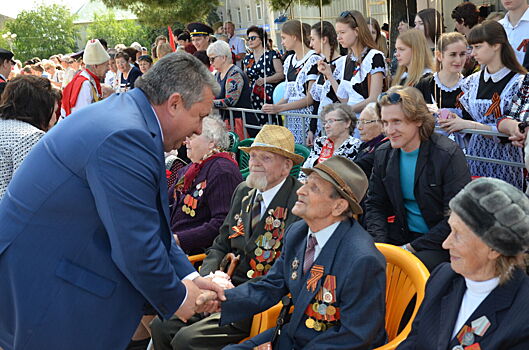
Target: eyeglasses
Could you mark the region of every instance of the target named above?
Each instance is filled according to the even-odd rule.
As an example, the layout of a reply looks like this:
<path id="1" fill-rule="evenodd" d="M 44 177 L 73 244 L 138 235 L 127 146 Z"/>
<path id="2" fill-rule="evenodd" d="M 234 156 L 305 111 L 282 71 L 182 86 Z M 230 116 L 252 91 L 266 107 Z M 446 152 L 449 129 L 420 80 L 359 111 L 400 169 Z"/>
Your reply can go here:
<path id="1" fill-rule="evenodd" d="M 213 63 L 217 57 L 220 57 L 218 56 L 213 56 L 215 57 L 210 57 L 209 59 L 210 63 Z"/>
<path id="2" fill-rule="evenodd" d="M 358 120 L 358 124 L 361 125 L 367 125 L 373 123 L 379 122 L 379 120 Z"/>
<path id="3" fill-rule="evenodd" d="M 249 36 L 248 39 L 248 41 L 253 41 L 259 38 L 258 36 Z"/>
<path id="4" fill-rule="evenodd" d="M 322 122 L 323 126 L 329 125 L 333 125 L 334 123 L 339 121 L 343 121 L 345 119 L 330 119 L 326 120 L 323 120 Z"/>
<path id="5" fill-rule="evenodd" d="M 352 12 L 350 11 L 343 11 L 340 15 L 341 18 L 345 18 L 350 17 L 352 19 L 354 23 L 354 27 L 358 27 L 357 21 L 356 20 Z"/>
<path id="6" fill-rule="evenodd" d="M 377 101 L 378 103 L 382 103 L 385 98 L 387 98 L 388 101 L 389 99 L 390 104 L 394 104 L 398 103 L 402 101 L 402 98 L 400 94 L 395 92 L 389 94 L 385 92 L 379 95 Z"/>

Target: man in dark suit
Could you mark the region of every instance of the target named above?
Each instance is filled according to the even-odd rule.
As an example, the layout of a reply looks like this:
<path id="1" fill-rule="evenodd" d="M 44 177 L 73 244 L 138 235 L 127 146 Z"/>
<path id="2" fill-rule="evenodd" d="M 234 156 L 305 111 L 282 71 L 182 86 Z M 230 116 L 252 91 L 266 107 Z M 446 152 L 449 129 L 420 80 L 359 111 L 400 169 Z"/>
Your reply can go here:
<path id="1" fill-rule="evenodd" d="M 284 325 L 274 349 L 372 349 L 383 344 L 385 340 L 384 318 L 385 314 L 385 259 L 375 246 L 372 238 L 352 216 L 362 212 L 359 202 L 367 188 L 367 179 L 361 168 L 344 157 L 335 156 L 310 169 L 302 169 L 309 176 L 306 184 L 297 191 L 299 198 L 291 211 L 303 219 L 290 226 L 286 234 L 285 246 L 280 257 L 266 276 L 261 281 L 251 281 L 235 288 L 225 291 L 227 300 L 221 304 L 221 326 L 263 311 L 278 303 L 281 298 L 290 293 L 293 301 L 294 309 L 290 322 Z M 241 344 L 231 345 L 226 349 L 252 349 L 271 340 L 273 328 Z"/>
<path id="2" fill-rule="evenodd" d="M 8 79 L 12 68 L 15 63 L 13 59 L 14 54 L 10 51 L 2 48 L 0 48 L 0 96 L 4 89 Z"/>
<path id="3" fill-rule="evenodd" d="M 265 125 L 256 138 L 251 147 L 240 148 L 250 154 L 250 173 L 246 181 L 237 187 L 232 198 L 230 210 L 213 245 L 208 251 L 200 271 L 204 277 L 216 272 L 225 256 L 230 252 L 241 258 L 233 273 L 231 281 L 235 286 L 244 284 L 250 280 L 258 280 L 267 274 L 275 260 L 279 257 L 283 246 L 285 229 L 299 218 L 290 212 L 296 201 L 296 190 L 302 185 L 289 175 L 293 164 L 301 164 L 303 157 L 294 153 L 294 136 L 287 128 L 274 125 Z M 151 326 L 154 345 L 157 350 L 174 349 L 220 349 L 231 343 L 240 341 L 249 335 L 252 319 L 250 314 L 240 322 L 219 327 L 219 312 L 208 317 L 196 316 L 186 325 L 175 317 L 168 321 L 154 320 Z"/>
<path id="4" fill-rule="evenodd" d="M 145 310 L 151 307 L 167 319 L 175 314 L 184 319 L 193 316 L 201 299 L 199 288 L 216 290 L 220 299 L 224 292 L 210 281 L 199 276 L 172 238 L 168 222 L 168 205 L 164 158 L 164 152 L 179 147 L 186 136 L 201 132 L 202 118 L 209 114 L 218 86 L 206 68 L 197 59 L 185 54 L 173 54 L 164 58 L 142 78 L 134 90 L 86 107 L 67 120 L 62 121 L 35 146 L 10 183 L 0 205 L 0 329 L 0 345 L 4 350 L 21 349 L 125 349 Z"/>

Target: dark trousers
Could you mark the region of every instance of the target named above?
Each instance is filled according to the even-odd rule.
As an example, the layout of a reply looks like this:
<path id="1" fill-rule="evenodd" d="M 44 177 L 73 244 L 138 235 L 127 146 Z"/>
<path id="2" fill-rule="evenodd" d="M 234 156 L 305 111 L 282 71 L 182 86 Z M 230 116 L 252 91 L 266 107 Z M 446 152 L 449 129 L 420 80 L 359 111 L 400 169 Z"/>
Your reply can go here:
<path id="1" fill-rule="evenodd" d="M 196 350 L 208 350 L 221 349 L 227 345 L 237 343 L 249 336 L 251 325 L 251 320 L 236 325 L 232 324 L 219 327 L 220 313 L 216 313 L 206 317 L 199 315 L 194 315 L 186 324 L 176 317 L 163 321 L 158 318 L 154 319 L 151 324 L 152 338 L 155 350 L 179 350 L 183 349 Z"/>

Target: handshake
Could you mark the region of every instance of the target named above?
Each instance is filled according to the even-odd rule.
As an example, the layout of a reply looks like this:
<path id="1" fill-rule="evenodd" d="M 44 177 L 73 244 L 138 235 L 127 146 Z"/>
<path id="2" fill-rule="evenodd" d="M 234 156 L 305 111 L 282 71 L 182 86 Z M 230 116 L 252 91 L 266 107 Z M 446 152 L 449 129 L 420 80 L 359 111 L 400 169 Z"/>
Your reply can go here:
<path id="1" fill-rule="evenodd" d="M 221 271 L 216 271 L 216 272 L 205 277 L 198 277 L 193 280 L 183 280 L 182 282 L 185 286 L 187 290 L 187 295 L 185 301 L 176 312 L 175 315 L 185 322 L 195 314 L 198 313 L 212 313 L 220 311 L 220 303 L 226 300 L 224 293 L 224 289 L 229 289 L 234 287 L 228 275 Z"/>

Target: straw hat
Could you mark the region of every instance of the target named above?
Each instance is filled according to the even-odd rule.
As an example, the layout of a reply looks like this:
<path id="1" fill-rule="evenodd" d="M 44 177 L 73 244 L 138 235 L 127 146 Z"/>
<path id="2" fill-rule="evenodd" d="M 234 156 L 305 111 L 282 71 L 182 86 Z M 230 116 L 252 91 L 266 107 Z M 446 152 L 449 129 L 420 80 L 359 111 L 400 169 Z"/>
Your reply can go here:
<path id="1" fill-rule="evenodd" d="M 83 60 L 86 65 L 96 65 L 101 64 L 110 60 L 110 56 L 109 55 L 100 42 L 96 38 L 88 41 L 84 50 Z"/>
<path id="2" fill-rule="evenodd" d="M 304 161 L 304 157 L 295 153 L 294 135 L 286 128 L 281 126 L 265 124 L 258 134 L 250 147 L 239 147 L 240 150 L 248 153 L 252 150 L 259 150 L 271 152 L 288 158 L 293 161 L 294 165 L 302 163 Z"/>
<path id="3" fill-rule="evenodd" d="M 306 174 L 309 175 L 314 172 L 333 185 L 342 197 L 348 201 L 353 214 L 362 214 L 363 210 L 359 204 L 363 198 L 368 188 L 368 180 L 363 170 L 353 162 L 346 158 L 341 156 L 334 156 L 318 164 L 313 168 L 304 168 L 300 169 Z"/>

